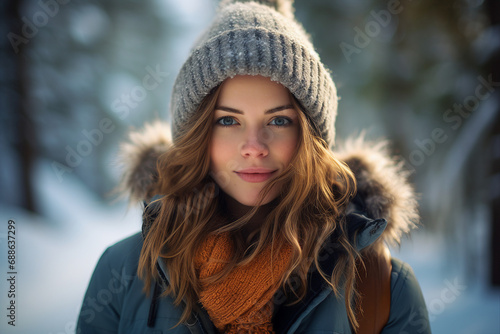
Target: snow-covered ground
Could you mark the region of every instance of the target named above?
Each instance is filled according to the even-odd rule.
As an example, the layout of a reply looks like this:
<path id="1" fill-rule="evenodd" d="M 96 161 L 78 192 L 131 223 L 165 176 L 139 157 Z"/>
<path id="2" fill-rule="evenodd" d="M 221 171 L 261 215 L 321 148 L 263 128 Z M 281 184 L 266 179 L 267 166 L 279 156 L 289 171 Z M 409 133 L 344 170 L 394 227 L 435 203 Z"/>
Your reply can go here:
<path id="1" fill-rule="evenodd" d="M 44 218 L 31 215 L 16 208 L 0 207 L 1 230 L 0 265 L 3 274 L 0 286 L 0 301 L 1 313 L 0 333 L 45 334 L 59 334 L 74 333 L 77 315 L 92 271 L 102 251 L 108 246 L 119 240 L 140 230 L 141 214 L 138 208 L 127 209 L 124 203 L 111 204 L 105 203 L 91 195 L 82 184 L 69 176 L 60 184 L 48 163 L 40 165 L 36 172 L 38 198 L 43 206 Z M 411 240 L 404 240 L 401 251 L 393 251 L 393 255 L 411 264 L 420 282 L 429 310 L 433 333 L 459 333 L 500 334 L 500 291 L 488 289 L 481 283 L 469 284 L 446 265 L 445 251 L 439 238 L 421 232 L 414 235 Z M 9 300 L 7 293 L 9 288 L 7 270 L 7 222 L 14 219 L 16 227 L 16 327 L 9 326 L 7 317 Z"/>
<path id="2" fill-rule="evenodd" d="M 411 239 L 402 240 L 402 246 L 400 250 L 392 250 L 392 255 L 403 260 L 411 265 L 420 283 L 428 309 L 432 332 L 440 334 L 452 333 L 457 334 L 500 334 L 500 289 L 491 289 L 486 286 L 485 279 L 478 279 L 470 284 L 457 267 L 450 263 L 454 256 L 450 256 L 445 248 L 444 243 L 440 237 L 430 235 L 423 231 L 413 233 Z"/>
<path id="3" fill-rule="evenodd" d="M 1 314 L 0 333 L 45 334 L 59 334 L 74 333 L 77 315 L 88 283 L 94 267 L 105 248 L 123 238 L 139 231 L 141 224 L 141 214 L 138 208 L 128 208 L 123 202 L 112 204 L 106 203 L 90 194 L 84 185 L 69 176 L 60 184 L 48 163 L 40 166 L 34 179 L 38 180 L 37 193 L 45 217 L 33 216 L 14 208 L 0 207 L 0 218 L 2 222 L 0 264 L 3 273 L 7 272 L 7 249 L 6 245 L 7 223 L 10 218 L 16 222 L 16 266 L 17 272 L 16 293 L 16 327 L 8 326 L 6 317 L 8 302 L 6 279 L 2 277 L 0 295 Z"/>

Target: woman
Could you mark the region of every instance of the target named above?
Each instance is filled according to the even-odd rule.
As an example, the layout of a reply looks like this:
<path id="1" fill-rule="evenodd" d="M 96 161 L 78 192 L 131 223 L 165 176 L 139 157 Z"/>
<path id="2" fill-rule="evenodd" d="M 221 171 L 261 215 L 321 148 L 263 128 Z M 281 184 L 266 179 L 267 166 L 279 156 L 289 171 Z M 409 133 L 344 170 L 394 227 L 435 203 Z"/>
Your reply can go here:
<path id="1" fill-rule="evenodd" d="M 147 126 L 145 132 L 132 135 L 132 144 L 125 145 L 124 154 L 130 165 L 124 177 L 124 183 L 133 200 L 142 200 L 146 203 L 142 233 L 124 240 L 106 250 L 96 268 L 83 303 L 78 325 L 79 333 L 294 333 L 317 332 L 344 333 L 430 333 L 427 311 L 417 281 L 408 265 L 390 257 L 384 242 L 399 242 L 401 234 L 413 227 L 416 218 L 413 194 L 405 179 L 405 173 L 383 154 L 382 145 L 366 146 L 359 140 L 351 143 L 350 151 L 333 155 L 332 150 L 337 100 L 335 86 L 300 25 L 294 19 L 289 2 L 223 1 L 212 25 L 196 45 L 177 77 L 172 96 L 172 143 L 162 125 Z"/>

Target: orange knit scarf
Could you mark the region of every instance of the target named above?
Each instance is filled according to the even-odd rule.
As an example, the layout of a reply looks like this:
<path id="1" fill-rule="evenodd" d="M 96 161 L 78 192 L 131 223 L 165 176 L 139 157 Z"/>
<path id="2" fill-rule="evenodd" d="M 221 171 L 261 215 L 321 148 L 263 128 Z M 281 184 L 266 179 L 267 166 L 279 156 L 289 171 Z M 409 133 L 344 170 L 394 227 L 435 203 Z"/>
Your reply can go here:
<path id="1" fill-rule="evenodd" d="M 292 253 L 292 247 L 286 243 L 278 251 L 269 246 L 250 263 L 244 266 L 235 267 L 222 282 L 210 285 L 202 284 L 200 296 L 200 300 L 218 330 L 225 333 L 274 333 L 272 324 L 273 304 L 272 298 L 279 287 L 281 279 L 287 269 Z M 211 276 L 221 271 L 225 265 L 230 259 L 233 251 L 229 237 L 227 233 L 209 236 L 202 244 L 198 250 L 195 260 L 195 265 L 200 280 Z"/>

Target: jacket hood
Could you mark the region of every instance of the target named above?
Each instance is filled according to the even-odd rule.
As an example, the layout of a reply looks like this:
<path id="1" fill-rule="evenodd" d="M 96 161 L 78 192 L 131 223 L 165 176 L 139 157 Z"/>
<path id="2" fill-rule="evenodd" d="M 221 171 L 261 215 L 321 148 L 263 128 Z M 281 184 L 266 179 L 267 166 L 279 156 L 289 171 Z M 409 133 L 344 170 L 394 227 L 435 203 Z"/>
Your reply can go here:
<path id="1" fill-rule="evenodd" d="M 338 148 L 334 150 L 337 157 L 348 165 L 355 175 L 357 183 L 357 195 L 347 210 L 361 212 L 367 217 L 373 219 L 385 218 L 387 225 L 380 239 L 391 245 L 398 245 L 403 235 L 407 233 L 418 224 L 417 202 L 413 188 L 408 181 L 409 173 L 404 170 L 402 161 L 390 156 L 387 141 L 369 142 L 362 135 L 338 144 Z M 164 122 L 157 121 L 146 125 L 142 130 L 131 132 L 127 143 L 122 145 L 119 158 L 123 169 L 122 181 L 118 189 L 121 194 L 129 197 L 132 203 L 141 201 L 149 202 L 153 194 L 153 189 L 158 177 L 156 165 L 158 159 L 171 145 L 170 125 Z"/>

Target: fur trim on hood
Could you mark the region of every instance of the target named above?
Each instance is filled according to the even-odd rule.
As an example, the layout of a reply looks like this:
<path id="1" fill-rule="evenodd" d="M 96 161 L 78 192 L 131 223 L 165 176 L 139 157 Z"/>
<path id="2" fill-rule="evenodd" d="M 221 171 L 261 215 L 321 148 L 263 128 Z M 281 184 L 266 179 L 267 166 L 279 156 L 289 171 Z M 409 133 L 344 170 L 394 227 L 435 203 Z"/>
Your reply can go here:
<path id="1" fill-rule="evenodd" d="M 403 162 L 390 155 L 387 141 L 367 142 L 362 134 L 357 138 L 352 138 L 341 144 L 339 149 L 335 151 L 338 158 L 346 163 L 353 172 L 357 182 L 357 193 L 356 197 L 360 199 L 362 208 L 357 208 L 371 218 L 383 218 L 387 220 L 388 224 L 382 235 L 385 242 L 392 245 L 399 245 L 402 236 L 410 232 L 410 230 L 416 228 L 419 222 L 418 205 L 413 187 L 408 183 L 409 172 L 404 169 Z"/>
<path id="2" fill-rule="evenodd" d="M 406 234 L 418 224 L 417 202 L 413 188 L 408 182 L 409 173 L 403 169 L 403 164 L 389 155 L 387 142 L 366 142 L 363 136 L 347 141 L 334 151 L 337 157 L 348 165 L 355 175 L 357 182 L 356 209 L 365 213 L 367 217 L 374 219 L 385 218 L 388 223 L 386 228 L 382 235 L 382 239 L 387 243 L 393 245 L 399 245 L 402 235 Z M 154 195 L 153 189 L 158 177 L 156 166 L 157 161 L 161 154 L 166 151 L 171 144 L 170 126 L 163 122 L 158 121 L 151 124 L 147 124 L 142 131 L 131 132 L 128 143 L 121 145 L 120 158 L 124 166 L 122 181 L 119 190 L 122 194 L 130 196 L 130 202 L 147 201 Z"/>

